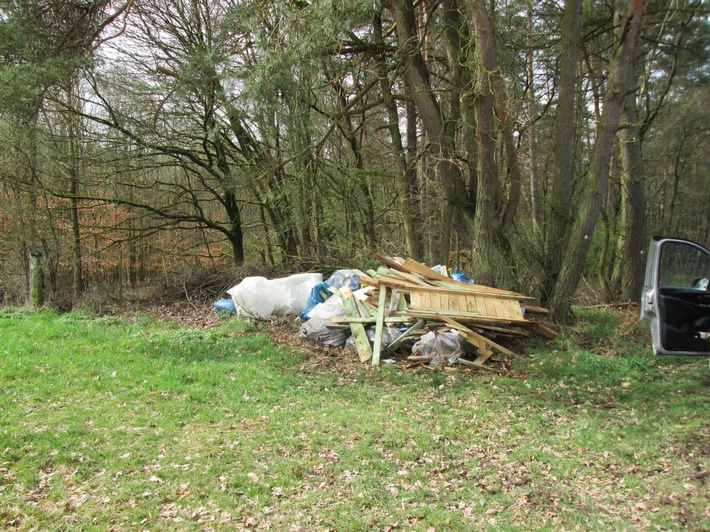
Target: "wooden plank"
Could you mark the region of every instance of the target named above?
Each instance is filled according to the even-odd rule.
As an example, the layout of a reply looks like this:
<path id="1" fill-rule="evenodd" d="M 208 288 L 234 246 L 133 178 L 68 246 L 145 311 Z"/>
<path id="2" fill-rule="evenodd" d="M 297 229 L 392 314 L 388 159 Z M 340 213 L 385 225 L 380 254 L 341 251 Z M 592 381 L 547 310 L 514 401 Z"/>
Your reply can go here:
<path id="1" fill-rule="evenodd" d="M 521 307 L 519 303 L 508 300 L 504 300 L 504 304 L 508 310 L 510 316 L 513 317 L 524 319 L 524 314 Z"/>
<path id="2" fill-rule="evenodd" d="M 509 356 L 518 357 L 514 352 L 496 343 L 482 335 L 479 334 L 467 327 L 452 319 L 445 316 L 441 316 L 441 319 L 454 328 L 475 345 L 477 346 L 484 345 L 488 348 L 493 349 Z M 484 362 L 493 353 L 484 359 Z M 490 349 L 484 349 L 487 351 Z M 483 350 L 481 350 L 483 355 Z"/>
<path id="3" fill-rule="evenodd" d="M 454 293 L 473 294 L 491 297 L 496 297 L 502 299 L 508 299 L 517 301 L 533 299 L 513 292 L 505 292 L 497 293 L 474 288 L 475 285 L 466 285 L 453 287 L 451 286 L 429 285 L 423 285 L 418 289 L 442 293 Z"/>
<path id="4" fill-rule="evenodd" d="M 486 312 L 485 305 L 482 304 L 483 298 L 476 295 L 469 295 L 464 298 L 465 306 L 462 310 L 464 312 L 472 313 L 479 316 L 484 315 Z"/>
<path id="5" fill-rule="evenodd" d="M 384 319 L 386 303 L 387 291 L 386 287 L 381 287 L 378 300 L 378 310 L 376 320 L 375 335 L 372 358 L 372 365 L 377 366 L 380 364 L 380 358 L 382 342 L 382 338 L 384 323 Z"/>
<path id="6" fill-rule="evenodd" d="M 396 288 L 408 290 L 412 288 L 417 288 L 419 285 L 412 283 L 401 278 L 399 278 L 389 275 L 383 275 L 385 274 L 379 276 L 379 284 L 388 286 Z"/>
<path id="7" fill-rule="evenodd" d="M 359 300 L 353 295 L 353 300 L 356 306 L 358 312 L 361 317 L 375 317 L 364 307 L 363 302 Z"/>
<path id="8" fill-rule="evenodd" d="M 423 292 L 420 298 L 421 303 L 421 307 L 426 308 L 435 308 L 435 305 L 433 303 L 432 299 L 433 293 Z"/>
<path id="9" fill-rule="evenodd" d="M 547 315 L 549 312 L 549 310 L 543 307 L 536 306 L 524 304 L 523 307 L 525 308 L 525 312 L 528 313 L 532 313 L 536 314 Z"/>
<path id="10" fill-rule="evenodd" d="M 420 330 L 425 327 L 427 322 L 423 318 L 414 324 L 406 331 L 396 339 L 382 352 L 382 356 L 387 356 L 394 352 L 402 346 L 405 341 L 413 336 L 418 332 L 425 332 Z"/>
<path id="11" fill-rule="evenodd" d="M 489 297 L 488 302 L 489 307 L 492 307 L 495 316 L 506 319 L 521 319 L 523 316 L 519 303 L 514 301 L 497 298 Z"/>
<path id="12" fill-rule="evenodd" d="M 506 313 L 504 308 L 499 304 L 499 300 L 489 297 L 484 298 L 486 302 L 486 306 L 488 310 L 488 315 L 489 315 L 501 318 L 507 318 Z"/>
<path id="13" fill-rule="evenodd" d="M 440 294 L 436 292 L 431 292 L 428 294 L 430 298 L 430 303 L 428 306 L 429 308 L 433 308 L 445 310 L 443 306 L 442 308 Z"/>
<path id="14" fill-rule="evenodd" d="M 430 288 L 430 286 L 428 282 L 420 277 L 421 276 L 413 275 L 408 273 L 396 271 L 392 271 L 391 274 L 393 276 L 404 280 L 414 285 L 423 287 Z"/>
<path id="15" fill-rule="evenodd" d="M 330 322 L 335 324 L 344 323 L 353 323 L 372 324 L 376 323 L 376 317 L 363 317 L 357 316 L 353 317 L 347 316 L 345 317 L 333 317 L 329 318 Z M 412 322 L 413 318 L 406 316 L 393 316 L 384 318 L 384 323 L 394 324 Z"/>
<path id="16" fill-rule="evenodd" d="M 489 287 L 485 285 L 473 284 L 469 284 L 451 280 L 450 281 L 430 280 L 431 285 L 438 288 L 450 290 L 455 290 L 470 291 L 483 294 L 500 296 L 506 298 L 517 299 L 523 301 L 534 301 L 535 298 L 511 291 Z"/>
<path id="17" fill-rule="evenodd" d="M 482 324 L 478 324 L 475 326 L 472 325 L 474 331 L 481 333 L 488 332 L 494 336 L 497 335 L 524 337 L 530 337 L 530 333 L 518 327 L 509 326 L 507 327 L 499 327 L 492 325 Z"/>
<path id="18" fill-rule="evenodd" d="M 525 329 L 546 339 L 553 340 L 559 336 L 557 332 L 541 323 L 534 321 L 525 320 L 525 323 L 520 325 Z"/>
<path id="19" fill-rule="evenodd" d="M 425 309 L 418 309 L 410 308 L 406 314 L 413 317 L 434 318 L 439 314 L 469 322 L 469 321 L 477 323 L 486 323 L 498 325 L 511 325 L 511 323 L 527 323 L 526 320 L 504 320 L 481 315 L 474 313 L 460 311 L 456 312 L 450 310 L 434 309 L 429 308 Z"/>
<path id="20" fill-rule="evenodd" d="M 461 310 L 462 299 L 465 306 L 465 297 L 460 294 L 456 294 L 450 293 L 452 294 L 448 294 L 448 309 L 455 311 Z"/>
<path id="21" fill-rule="evenodd" d="M 499 317 L 495 311 L 491 301 L 488 297 L 480 296 L 476 298 L 479 307 L 479 311 L 482 315 L 492 317 Z"/>
<path id="22" fill-rule="evenodd" d="M 444 292 L 440 292 L 438 295 L 440 299 L 440 307 L 443 309 L 450 309 L 450 299 L 448 294 Z"/>
<path id="23" fill-rule="evenodd" d="M 488 287 L 484 285 L 472 284 L 454 280 L 445 275 L 439 273 L 425 265 L 407 257 L 402 266 L 408 271 L 421 275 L 425 278 L 440 282 L 446 283 L 446 285 L 460 287 L 469 287 L 476 290 L 484 291 L 489 293 L 508 294 L 520 296 L 520 294 L 505 290 L 492 287 Z"/>
<path id="24" fill-rule="evenodd" d="M 414 260 L 408 257 L 404 262 L 403 266 L 406 270 L 423 276 L 430 279 L 440 280 L 447 281 L 452 281 L 449 277 L 443 274 L 439 273 L 425 265 Z"/>
<path id="25" fill-rule="evenodd" d="M 477 366 L 483 367 L 483 364 L 494 354 L 492 350 L 488 350 L 485 352 L 481 352 L 479 355 L 473 362 L 474 365 Z"/>
<path id="26" fill-rule="evenodd" d="M 365 362 L 372 359 L 372 350 L 363 323 L 352 322 L 350 327 L 355 344 L 357 352 L 361 362 Z M 340 292 L 346 314 L 351 317 L 361 317 L 358 312 L 354 297 L 350 289 L 345 286 Z"/>
<path id="27" fill-rule="evenodd" d="M 360 306 L 365 309 L 371 317 L 376 317 L 378 313 L 378 308 L 373 305 L 367 301 L 359 301 Z M 383 291 L 387 289 L 384 287 L 379 291 Z"/>
<path id="28" fill-rule="evenodd" d="M 469 367 L 475 367 L 475 368 L 491 372 L 498 372 L 498 370 L 494 368 L 488 367 L 481 364 L 476 364 L 475 362 L 460 358 L 458 362 L 465 365 Z"/>
<path id="29" fill-rule="evenodd" d="M 399 299 L 397 303 L 397 311 L 405 311 L 409 308 L 407 304 L 406 299 L 403 294 L 399 290 Z"/>
<path id="30" fill-rule="evenodd" d="M 400 263 L 393 258 L 380 255 L 372 251 L 370 254 L 371 257 L 396 270 L 405 272 L 406 271 Z"/>
<path id="31" fill-rule="evenodd" d="M 377 278 L 365 275 L 361 276 L 360 277 L 360 282 L 362 286 L 375 286 L 375 287 L 379 286 L 380 282 L 381 281 Z"/>

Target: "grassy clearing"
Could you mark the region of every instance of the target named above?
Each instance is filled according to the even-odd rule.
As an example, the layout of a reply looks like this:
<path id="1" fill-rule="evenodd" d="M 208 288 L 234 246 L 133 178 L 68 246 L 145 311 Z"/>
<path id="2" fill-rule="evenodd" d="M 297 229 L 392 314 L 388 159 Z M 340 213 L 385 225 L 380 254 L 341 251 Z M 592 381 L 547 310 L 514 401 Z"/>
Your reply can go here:
<path id="1" fill-rule="evenodd" d="M 16 529 L 203 529 L 270 528 L 277 530 L 349 530 L 394 529 L 429 530 L 710 528 L 708 504 L 710 370 L 707 359 L 653 358 L 648 352 L 644 326 L 603 311 L 581 313 L 579 323 L 553 343 L 527 346 L 528 354 L 508 375 L 404 371 L 394 366 L 375 371 L 331 358 L 315 361 L 315 355 L 284 350 L 247 324 L 230 319 L 207 331 L 160 323 L 144 313 L 125 319 L 0 309 L 0 523 Z"/>

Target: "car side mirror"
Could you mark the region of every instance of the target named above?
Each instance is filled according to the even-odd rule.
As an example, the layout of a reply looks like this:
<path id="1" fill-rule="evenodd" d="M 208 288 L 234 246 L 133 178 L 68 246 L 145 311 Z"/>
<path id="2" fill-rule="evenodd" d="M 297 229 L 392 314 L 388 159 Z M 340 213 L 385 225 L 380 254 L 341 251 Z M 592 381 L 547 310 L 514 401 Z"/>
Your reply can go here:
<path id="1" fill-rule="evenodd" d="M 709 279 L 707 278 L 698 278 L 693 280 L 691 286 L 696 289 L 704 290 L 708 290 L 709 283 Z"/>

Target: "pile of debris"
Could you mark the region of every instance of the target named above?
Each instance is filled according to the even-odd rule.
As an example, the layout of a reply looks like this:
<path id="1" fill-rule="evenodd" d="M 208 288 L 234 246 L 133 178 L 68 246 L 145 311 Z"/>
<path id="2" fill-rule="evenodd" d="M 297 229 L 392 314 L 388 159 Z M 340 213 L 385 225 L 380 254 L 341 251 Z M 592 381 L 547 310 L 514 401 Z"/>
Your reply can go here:
<path id="1" fill-rule="evenodd" d="M 392 258 L 371 254 L 384 265 L 376 270 L 342 270 L 335 273 L 326 283 L 313 281 L 308 300 L 295 308 L 303 321 L 301 336 L 331 346 L 352 346 L 362 361 L 377 365 L 393 356 L 405 357 L 411 364 L 450 365 L 457 363 L 481 369 L 492 369 L 485 365 L 495 354 L 516 358 L 517 354 L 499 343 L 500 339 L 536 336 L 546 339 L 555 339 L 557 333 L 536 319 L 548 313 L 545 309 L 533 305 L 534 299 L 513 292 L 453 279 L 443 273 L 411 259 Z M 250 308 L 239 294 L 245 291 L 238 286 L 230 291 L 238 310 Z"/>
<path id="2" fill-rule="evenodd" d="M 391 355 L 407 344 L 408 340 L 419 339 L 412 347 L 412 355 L 407 357 L 409 361 L 435 363 L 459 363 L 481 368 L 496 353 L 512 357 L 518 356 L 494 340 L 500 337 L 526 337 L 534 334 L 550 340 L 557 336 L 553 330 L 539 322 L 528 318 L 531 314 L 544 315 L 547 310 L 531 305 L 532 299 L 517 293 L 455 280 L 412 259 L 396 259 L 372 254 L 385 265 L 376 271 L 360 272 L 360 283 L 377 288 L 371 299 L 377 299 L 377 306 L 366 304 L 345 305 L 347 317 L 333 320 L 347 323 L 355 340 L 355 345 L 361 361 L 371 360 L 373 365 L 378 365 L 381 359 Z M 390 326 L 407 324 L 406 330 L 387 346 L 382 345 L 383 334 Z M 375 328 L 373 348 L 364 340 L 364 323 L 374 323 Z M 467 352 L 476 355 L 473 362 L 460 356 Z M 347 292 L 343 296 L 345 302 L 348 298 Z"/>

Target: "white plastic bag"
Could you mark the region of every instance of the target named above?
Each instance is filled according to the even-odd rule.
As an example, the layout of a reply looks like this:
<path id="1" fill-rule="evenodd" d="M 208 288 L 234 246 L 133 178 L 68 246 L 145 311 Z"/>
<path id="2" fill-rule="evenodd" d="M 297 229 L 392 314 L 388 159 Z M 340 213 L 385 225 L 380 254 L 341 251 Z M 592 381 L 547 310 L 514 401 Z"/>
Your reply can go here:
<path id="1" fill-rule="evenodd" d="M 263 277 L 247 277 L 240 283 L 227 291 L 234 301 L 239 317 L 262 319 L 272 315 L 279 315 L 297 313 L 303 310 L 311 290 L 314 286 L 322 281 L 322 275 L 317 273 L 308 273 L 306 274 L 297 274 L 284 278 L 269 280 Z"/>
<path id="2" fill-rule="evenodd" d="M 317 304 L 308 314 L 308 319 L 319 318 L 326 320 L 332 317 L 342 317 L 346 315 L 342 301 L 340 297 L 336 295 L 333 295 L 324 302 Z"/>

